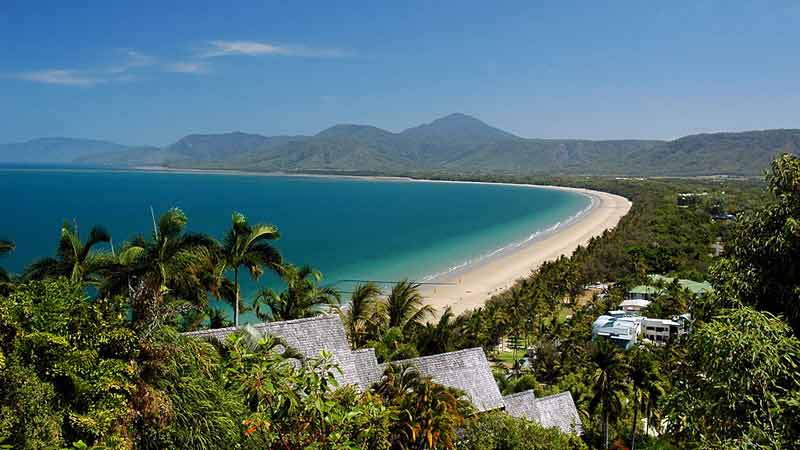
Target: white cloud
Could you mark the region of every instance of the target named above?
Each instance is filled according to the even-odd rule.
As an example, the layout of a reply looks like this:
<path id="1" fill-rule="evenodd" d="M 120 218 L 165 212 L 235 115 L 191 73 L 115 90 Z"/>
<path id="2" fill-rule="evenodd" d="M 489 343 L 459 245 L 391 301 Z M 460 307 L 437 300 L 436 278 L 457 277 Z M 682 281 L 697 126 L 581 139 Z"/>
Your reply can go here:
<path id="1" fill-rule="evenodd" d="M 136 50 L 128 50 L 125 55 L 127 59 L 122 63 L 112 67 L 106 71 L 113 74 L 124 73 L 129 71 L 154 65 L 158 62 L 158 58 L 141 52 Z"/>
<path id="2" fill-rule="evenodd" d="M 209 72 L 210 66 L 209 64 L 204 62 L 185 61 L 183 62 L 177 62 L 165 64 L 161 66 L 164 71 L 168 72 L 190 74 L 205 74 Z"/>
<path id="3" fill-rule="evenodd" d="M 46 84 L 77 86 L 92 86 L 107 80 L 87 75 L 78 71 L 62 69 L 49 69 L 47 70 L 34 71 L 17 74 L 16 78 L 29 81 Z"/>
<path id="4" fill-rule="evenodd" d="M 253 41 L 224 41 L 219 40 L 209 42 L 209 48 L 197 55 L 202 58 L 207 58 L 238 55 L 245 56 L 258 56 L 265 55 L 306 57 L 325 58 L 335 58 L 348 56 L 347 52 L 337 49 L 314 48 L 302 45 L 279 45 L 268 43 Z"/>
<path id="5" fill-rule="evenodd" d="M 205 49 L 186 59 L 171 60 L 167 58 L 158 57 L 138 50 L 124 50 L 124 57 L 116 64 L 73 69 L 53 68 L 16 73 L 10 77 L 37 83 L 68 86 L 89 87 L 104 83 L 136 81 L 143 78 L 143 75 L 164 72 L 197 75 L 208 74 L 211 70 L 212 64 L 208 59 L 217 57 L 238 55 L 243 56 L 256 56 L 267 55 L 318 58 L 337 58 L 349 56 L 350 53 L 339 49 L 310 47 L 303 45 L 282 45 L 253 41 L 232 41 L 217 40 L 209 42 Z"/>

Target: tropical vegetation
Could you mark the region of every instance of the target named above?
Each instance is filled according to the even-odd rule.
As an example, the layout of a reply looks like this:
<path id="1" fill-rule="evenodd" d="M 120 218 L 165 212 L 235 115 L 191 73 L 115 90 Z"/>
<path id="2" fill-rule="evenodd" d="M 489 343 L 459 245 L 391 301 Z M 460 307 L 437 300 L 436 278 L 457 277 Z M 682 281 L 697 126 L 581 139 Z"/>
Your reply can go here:
<path id="1" fill-rule="evenodd" d="M 250 223 L 236 212 L 222 240 L 187 230 L 188 216 L 174 208 L 155 218 L 152 233 L 134 236 L 115 249 L 108 231 L 95 226 L 83 237 L 75 223 L 62 226 L 54 257 L 35 261 L 19 275 L 0 270 L 0 444 L 14 448 L 369 449 L 667 449 L 688 448 L 737 449 L 798 448 L 800 444 L 800 341 L 798 337 L 800 234 L 800 159 L 785 154 L 774 160 L 765 183 L 730 179 L 495 178 L 491 181 L 540 182 L 606 190 L 631 198 L 634 207 L 617 226 L 572 254 L 547 263 L 511 288 L 487 300 L 483 307 L 457 315 L 427 307 L 416 283 L 407 279 L 384 289 L 370 282 L 356 287 L 349 300 L 328 285 L 313 267 L 286 262 L 273 245 L 279 234 L 275 226 Z M 352 348 L 373 347 L 379 359 L 388 362 L 473 347 L 483 347 L 494 362 L 496 383 L 504 394 L 532 390 L 539 397 L 569 390 L 581 414 L 583 433 L 580 437 L 498 412 L 475 413 L 462 392 L 440 385 L 406 364 L 388 365 L 379 382 L 361 392 L 338 384 L 336 363 L 329 353 L 306 358 L 279 339 L 242 325 L 223 342 L 190 338 L 180 332 L 236 324 L 241 312 L 252 310 L 260 320 L 291 320 L 326 313 L 341 314 Z M 663 345 L 642 344 L 626 351 L 591 336 L 594 318 L 616 307 L 630 287 L 646 282 L 655 273 L 712 282 L 714 293 L 698 296 L 673 283 L 662 287 L 646 313 L 661 316 L 691 313 L 690 332 Z M 254 279 L 269 271 L 278 279 L 251 298 L 241 295 L 242 268 Z M 702 200 L 686 207 L 675 202 L 680 192 L 705 192 Z M 15 249 L 11 241 L 0 241 L 0 256 Z M 588 287 L 599 282 L 610 286 L 602 295 Z M 737 221 L 721 220 L 719 211 L 736 214 Z M 231 305 L 230 311 L 214 307 L 214 298 Z"/>

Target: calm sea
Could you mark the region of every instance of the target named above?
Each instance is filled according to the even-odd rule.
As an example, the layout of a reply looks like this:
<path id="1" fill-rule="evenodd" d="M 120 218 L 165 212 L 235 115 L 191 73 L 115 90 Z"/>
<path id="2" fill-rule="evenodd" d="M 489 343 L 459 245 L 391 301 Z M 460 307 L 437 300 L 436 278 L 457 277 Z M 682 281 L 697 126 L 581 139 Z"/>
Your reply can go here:
<path id="1" fill-rule="evenodd" d="M 308 264 L 322 270 L 326 284 L 336 284 L 345 292 L 353 285 L 339 282 L 346 279 L 394 280 L 402 278 L 426 279 L 478 261 L 504 247 L 521 242 L 576 215 L 590 204 L 588 197 L 552 190 L 496 185 L 436 183 L 321 178 L 67 170 L 13 170 L 0 168 L 0 237 L 15 241 L 18 250 L 0 260 L 0 265 L 17 273 L 33 260 L 54 253 L 62 221 L 76 222 L 83 237 L 94 224 L 103 225 L 112 233 L 116 247 L 138 232 L 148 235 L 152 232 L 151 206 L 157 214 L 175 206 L 184 210 L 189 218 L 189 229 L 222 237 L 233 211 L 243 212 L 251 222 L 267 222 L 276 225 L 283 235 L 276 244 L 288 260 L 299 265 Z M 251 296 L 258 286 L 250 281 L 243 288 Z M 275 284 L 268 277 L 260 283 Z"/>

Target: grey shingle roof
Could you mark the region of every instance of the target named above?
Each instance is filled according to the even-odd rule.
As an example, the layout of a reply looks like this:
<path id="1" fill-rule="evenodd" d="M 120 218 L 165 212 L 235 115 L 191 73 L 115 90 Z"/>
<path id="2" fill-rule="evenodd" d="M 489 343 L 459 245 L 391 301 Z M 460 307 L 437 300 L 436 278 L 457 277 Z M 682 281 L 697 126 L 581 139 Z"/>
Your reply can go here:
<path id="1" fill-rule="evenodd" d="M 355 366 L 358 372 L 359 378 L 361 381 L 361 390 L 368 390 L 372 384 L 379 381 L 381 378 L 383 371 L 380 365 L 378 364 L 374 349 L 370 348 L 366 348 L 353 351 Z"/>
<path id="2" fill-rule="evenodd" d="M 465 392 L 473 405 L 480 412 L 504 407 L 502 396 L 494 379 L 488 362 L 482 348 L 473 348 L 459 351 L 393 362 L 390 364 L 410 364 L 416 367 L 423 374 L 431 377 L 433 381 L 445 386 L 459 389 Z M 385 368 L 385 364 L 380 367 Z"/>
<path id="3" fill-rule="evenodd" d="M 322 351 L 326 350 L 332 353 L 333 361 L 338 364 L 342 373 L 335 376 L 341 385 L 353 385 L 361 387 L 362 384 L 356 364 L 357 357 L 350 349 L 344 328 L 339 315 L 331 314 L 308 318 L 277 322 L 264 323 L 253 325 L 255 329 L 264 333 L 282 338 L 288 345 L 297 350 L 307 357 L 319 357 Z M 222 340 L 235 331 L 235 327 L 205 330 L 185 333 L 187 336 L 216 338 Z"/>
<path id="4" fill-rule="evenodd" d="M 578 435 L 583 433 L 582 424 L 570 392 L 568 391 L 546 397 L 536 398 L 533 391 L 529 390 L 503 397 L 506 404 L 506 412 L 513 416 L 535 421 L 548 428 L 554 427 L 568 433 L 575 431 Z"/>
<path id="5" fill-rule="evenodd" d="M 531 390 L 521 392 L 502 397 L 505 403 L 505 412 L 515 417 L 524 418 L 529 420 L 539 422 L 539 415 L 537 407 L 537 400 L 533 391 Z"/>
<path id="6" fill-rule="evenodd" d="M 540 423 L 546 427 L 556 427 L 565 432 L 570 432 L 574 429 L 577 434 L 583 434 L 582 424 L 576 407 L 570 392 L 566 391 L 555 395 L 539 398 L 536 403 L 539 414 Z"/>

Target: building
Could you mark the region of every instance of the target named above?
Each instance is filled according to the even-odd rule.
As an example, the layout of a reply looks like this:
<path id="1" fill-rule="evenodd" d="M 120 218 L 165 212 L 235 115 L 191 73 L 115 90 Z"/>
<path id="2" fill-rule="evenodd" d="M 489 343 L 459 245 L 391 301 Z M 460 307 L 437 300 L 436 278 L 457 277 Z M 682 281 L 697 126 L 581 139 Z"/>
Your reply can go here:
<path id="1" fill-rule="evenodd" d="M 539 422 L 546 427 L 556 427 L 566 432 L 583 433 L 575 405 L 569 392 L 536 399 L 532 391 L 523 396 L 503 398 L 493 376 L 490 365 L 482 348 L 475 348 L 382 364 L 378 363 L 374 349 L 351 350 L 341 318 L 336 313 L 309 318 L 252 325 L 255 330 L 278 338 L 307 358 L 319 357 L 323 350 L 329 352 L 340 370 L 332 372 L 341 386 L 351 386 L 363 392 L 381 380 L 388 364 L 414 366 L 423 375 L 428 376 L 436 383 L 463 391 L 478 413 L 493 410 L 503 410 L 511 415 Z M 237 329 L 233 327 L 183 333 L 190 337 L 224 340 Z"/>
<path id="2" fill-rule="evenodd" d="M 428 376 L 436 383 L 463 391 L 478 412 L 505 408 L 505 403 L 492 374 L 489 363 L 482 348 L 473 348 L 458 351 L 422 357 L 382 364 L 380 368 L 384 369 L 389 365 L 410 365 L 416 367 L 421 374 Z"/>
<path id="3" fill-rule="evenodd" d="M 682 336 L 688 333 L 688 322 L 690 317 L 687 313 L 683 315 L 675 317 L 671 319 L 666 319 L 644 318 L 642 324 L 643 334 L 644 338 L 657 344 L 664 344 L 675 337 Z"/>
<path id="4" fill-rule="evenodd" d="M 649 280 L 648 284 L 637 286 L 629 290 L 626 297 L 629 300 L 646 300 L 650 301 L 664 292 L 668 288 L 664 287 L 658 287 L 655 285 L 662 285 L 666 286 L 672 284 L 675 280 L 674 278 L 658 275 L 648 275 Z M 713 288 L 709 282 L 697 282 L 692 280 L 682 279 L 678 279 L 677 282 L 679 286 L 690 291 L 696 295 L 701 296 L 712 291 Z"/>
<path id="5" fill-rule="evenodd" d="M 257 331 L 280 338 L 289 346 L 298 351 L 307 358 L 319 357 L 323 350 L 331 353 L 333 362 L 339 366 L 341 372 L 335 371 L 334 376 L 341 385 L 350 385 L 362 390 L 367 389 L 375 379 L 369 378 L 362 379 L 360 375 L 363 371 L 365 355 L 351 350 L 341 318 L 334 314 L 330 314 L 308 318 L 277 322 L 256 324 L 251 326 Z M 218 328 L 185 333 L 186 336 L 223 340 L 236 331 L 236 327 Z"/>
<path id="6" fill-rule="evenodd" d="M 640 314 L 642 310 L 646 309 L 651 302 L 649 300 L 641 299 L 625 299 L 619 306 L 620 310 L 627 314 Z"/>
<path id="7" fill-rule="evenodd" d="M 546 428 L 555 427 L 566 433 L 583 434 L 582 423 L 570 391 L 546 397 L 536 398 L 532 389 L 503 397 L 506 407 L 506 412 L 510 415 L 537 422 Z"/>
<path id="8" fill-rule="evenodd" d="M 704 198 L 708 196 L 708 192 L 704 192 L 700 193 L 679 193 L 677 197 L 677 206 L 682 207 L 687 207 L 698 204 Z"/>
<path id="9" fill-rule="evenodd" d="M 602 315 L 594 321 L 592 328 L 592 336 L 593 340 L 600 339 L 606 339 L 613 343 L 621 349 L 628 349 L 638 343 L 638 337 L 641 333 L 641 328 L 644 317 L 626 315 L 622 316 Z"/>

